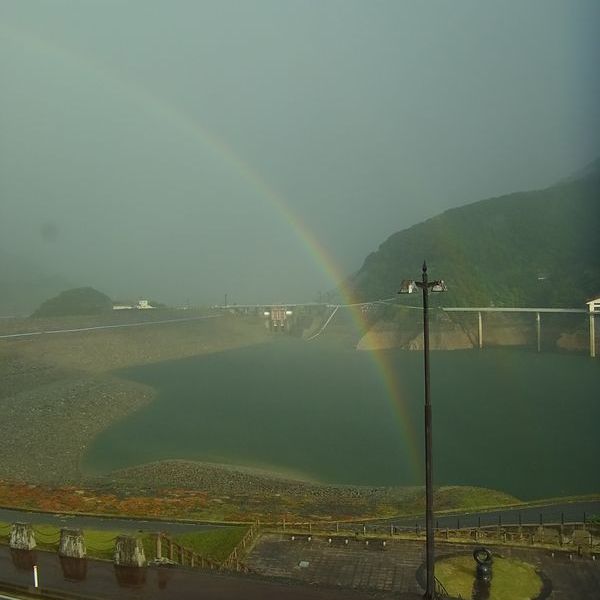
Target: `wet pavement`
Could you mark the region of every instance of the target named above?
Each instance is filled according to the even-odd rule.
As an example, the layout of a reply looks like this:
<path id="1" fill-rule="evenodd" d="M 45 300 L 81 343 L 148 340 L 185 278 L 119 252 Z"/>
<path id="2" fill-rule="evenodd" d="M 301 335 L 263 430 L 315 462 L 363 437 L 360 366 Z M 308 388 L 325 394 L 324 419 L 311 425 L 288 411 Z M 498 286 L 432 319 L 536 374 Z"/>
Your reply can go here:
<path id="1" fill-rule="evenodd" d="M 0 581 L 30 587 L 34 584 L 30 558 L 38 565 L 39 588 L 75 594 L 84 598 L 126 600 L 255 600 L 347 600 L 388 599 L 390 595 L 378 594 L 368 590 L 360 591 L 333 589 L 326 586 L 309 586 L 293 581 L 272 581 L 265 578 L 178 568 L 152 567 L 134 570 L 117 570 L 111 562 L 87 560 L 83 579 L 77 579 L 77 574 L 72 570 L 65 576 L 57 555 L 38 551 L 34 557 L 20 557 L 15 559 L 8 548 L 2 547 L 0 551 Z M 410 595 L 405 600 L 412 600 Z"/>
<path id="2" fill-rule="evenodd" d="M 309 543 L 308 536 L 295 536 L 293 542 L 290 535 L 271 534 L 262 536 L 246 560 L 246 564 L 259 573 L 269 576 L 295 578 L 308 584 L 344 587 L 351 589 L 376 590 L 382 593 L 389 593 L 396 597 L 400 594 L 423 594 L 417 579 L 417 573 L 423 562 L 424 552 L 424 541 L 388 540 L 384 547 L 382 540 L 370 539 L 368 546 L 363 539 L 355 539 L 333 538 L 330 544 L 327 538 L 313 537 Z M 547 597 L 551 600 L 590 600 L 600 597 L 600 560 L 581 558 L 567 552 L 553 552 L 545 550 L 488 545 L 494 554 L 519 558 L 534 565 L 543 575 L 552 593 Z M 464 553 L 470 555 L 477 544 L 460 544 L 436 543 L 436 558 Z"/>

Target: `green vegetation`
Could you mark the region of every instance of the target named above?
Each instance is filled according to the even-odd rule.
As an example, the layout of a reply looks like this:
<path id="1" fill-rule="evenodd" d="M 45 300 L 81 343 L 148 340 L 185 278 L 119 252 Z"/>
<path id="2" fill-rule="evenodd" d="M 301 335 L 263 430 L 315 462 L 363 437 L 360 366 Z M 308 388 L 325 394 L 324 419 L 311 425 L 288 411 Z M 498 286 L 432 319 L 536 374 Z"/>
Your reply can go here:
<path id="1" fill-rule="evenodd" d="M 597 206 L 600 195 L 600 158 L 582 174 L 543 190 L 519 193 L 485 200 L 451 210 L 391 236 L 373 253 L 367 257 L 361 269 L 348 283 L 358 297 L 365 300 L 395 296 L 399 286 L 399 277 L 419 277 L 423 258 L 427 259 L 430 278 L 443 278 L 450 289 L 443 299 L 444 305 L 489 306 L 581 306 L 585 300 L 600 291 L 600 255 L 597 251 L 597 233 L 600 229 L 600 211 Z"/>
<path id="2" fill-rule="evenodd" d="M 91 558 L 106 559 L 110 560 L 113 556 L 115 541 L 116 537 L 122 533 L 117 531 L 91 530 L 86 529 L 84 532 L 87 555 Z M 60 528 L 53 525 L 41 524 L 37 524 L 33 526 L 36 542 L 36 546 L 38 549 L 56 552 L 58 550 L 60 539 Z M 7 543 L 10 531 L 10 523 L 0 522 L 0 543 Z"/>
<path id="3" fill-rule="evenodd" d="M 493 563 L 493 574 L 490 587 L 490 600 L 529 600 L 535 598 L 541 590 L 542 582 L 533 565 L 519 560 L 495 557 Z M 454 557 L 435 562 L 435 575 L 451 596 L 466 598 L 471 598 L 475 579 L 475 562 L 470 554 L 466 556 Z"/>
<path id="4" fill-rule="evenodd" d="M 490 507 L 496 507 L 520 503 L 515 497 L 503 492 L 491 489 L 471 486 L 444 486 L 434 491 L 436 504 L 440 511 L 444 511 L 461 510 L 465 511 L 472 510 L 481 510 Z"/>
<path id="5" fill-rule="evenodd" d="M 112 310 L 112 302 L 110 298 L 104 294 L 90 287 L 83 287 L 81 288 L 76 288 L 62 292 L 57 296 L 43 302 L 39 308 L 33 313 L 32 317 L 50 317 L 80 315 L 94 315 L 111 312 Z"/>
<path id="6" fill-rule="evenodd" d="M 248 531 L 248 527 L 224 527 L 205 531 L 184 533 L 174 537 L 176 542 L 186 547 L 191 549 L 200 555 L 220 562 L 226 559 Z"/>
<path id="7" fill-rule="evenodd" d="M 591 515 L 593 516 L 589 517 L 588 521 L 590 524 L 599 525 L 600 525 L 600 515 Z"/>
<path id="8" fill-rule="evenodd" d="M 223 527 L 210 530 L 184 533 L 173 537 L 174 541 L 206 558 L 210 558 L 218 562 L 226 559 L 248 531 L 248 527 Z M 112 561 L 116 537 L 125 534 L 131 535 L 131 532 L 126 532 L 85 529 L 84 534 L 87 553 L 88 557 Z M 60 539 L 60 528 L 53 525 L 37 524 L 33 527 L 38 549 L 57 552 Z M 155 558 L 155 543 L 154 536 L 148 533 L 142 533 L 141 538 L 147 559 Z M 0 522 L 0 543 L 7 544 L 11 525 L 5 522 Z"/>

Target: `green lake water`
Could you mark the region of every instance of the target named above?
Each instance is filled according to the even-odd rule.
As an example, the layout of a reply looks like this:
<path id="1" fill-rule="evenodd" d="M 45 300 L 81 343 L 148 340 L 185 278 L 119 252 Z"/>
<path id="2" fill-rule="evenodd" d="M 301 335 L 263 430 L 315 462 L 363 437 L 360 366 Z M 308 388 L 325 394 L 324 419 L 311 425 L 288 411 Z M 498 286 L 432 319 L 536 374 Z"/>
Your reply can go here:
<path id="1" fill-rule="evenodd" d="M 216 354 L 160 363 L 119 372 L 120 376 L 152 386 L 158 391 L 154 402 L 107 429 L 95 439 L 84 461 L 89 471 L 100 472 L 162 459 L 181 458 L 251 466 L 308 477 L 325 482 L 374 485 L 422 485 L 423 393 L 422 353 L 397 350 L 387 352 L 399 382 L 402 410 L 395 408 L 372 355 L 325 342 L 309 343 L 284 336 L 270 343 Z M 490 349 L 432 353 L 431 373 L 434 428 L 434 483 L 472 485 L 497 488 L 525 499 L 600 491 L 600 361 L 579 355 L 538 353 L 523 349 Z M 413 431 L 412 453 L 408 430 Z"/>

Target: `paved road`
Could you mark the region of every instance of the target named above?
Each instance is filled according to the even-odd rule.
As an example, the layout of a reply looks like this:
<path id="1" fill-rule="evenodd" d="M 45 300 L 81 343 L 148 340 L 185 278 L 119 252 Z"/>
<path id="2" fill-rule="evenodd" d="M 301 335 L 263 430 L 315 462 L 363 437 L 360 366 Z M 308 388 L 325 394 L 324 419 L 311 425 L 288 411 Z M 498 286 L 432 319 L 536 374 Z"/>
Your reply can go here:
<path id="1" fill-rule="evenodd" d="M 578 502 L 542 505 L 534 507 L 512 508 L 479 512 L 464 512 L 437 516 L 435 520 L 438 527 L 442 528 L 471 527 L 502 524 L 507 525 L 513 524 L 518 526 L 520 517 L 522 525 L 540 523 L 540 518 L 543 523 L 560 523 L 563 518 L 565 523 L 574 522 L 581 522 L 593 515 L 600 516 L 600 501 L 584 501 Z M 422 516 L 408 518 L 400 517 L 370 521 L 365 524 L 367 531 L 383 531 L 394 525 L 400 528 L 413 528 L 418 524 L 420 528 L 425 528 L 425 520 Z M 352 524 L 352 527 L 362 529 L 363 524 L 357 522 Z"/>
<path id="2" fill-rule="evenodd" d="M 120 328 L 134 327 L 191 321 L 215 318 L 221 317 L 223 315 L 204 315 L 202 316 L 152 321 L 144 321 L 129 323 L 85 327 L 69 329 L 49 330 L 16 333 L 10 334 L 4 334 L 0 335 L 0 339 L 8 339 L 37 336 L 40 335 L 47 335 L 80 332 L 86 332 L 100 330 Z"/>
<path id="3" fill-rule="evenodd" d="M 18 522 L 25 522 L 35 524 L 47 524 L 63 527 L 115 531 L 138 531 L 153 532 L 162 531 L 168 533 L 175 534 L 184 532 L 214 529 L 220 527 L 231 527 L 227 525 L 218 525 L 203 523 L 186 523 L 150 520 L 140 520 L 121 518 L 89 517 L 22 511 L 0 508 L 0 521 L 9 523 Z"/>
<path id="4" fill-rule="evenodd" d="M 536 507 L 516 508 L 480 512 L 462 513 L 436 517 L 436 525 L 442 528 L 471 527 L 478 526 L 497 525 L 500 517 L 502 525 L 518 524 L 520 514 L 522 524 L 539 524 L 541 518 L 543 523 L 559 523 L 564 515 L 564 522 L 581 522 L 593 515 L 600 516 L 600 500 L 580 502 L 544 505 Z M 189 531 L 205 530 L 230 526 L 205 523 L 187 523 L 119 518 L 76 516 L 22 511 L 0 508 L 0 521 L 9 522 L 22 521 L 37 524 L 50 524 L 62 527 L 75 527 L 102 530 L 137 531 L 162 531 L 173 534 Z M 425 525 L 424 517 L 398 517 L 367 522 L 365 525 L 368 532 L 389 530 L 390 525 L 406 528 L 414 528 L 417 523 L 422 529 Z M 357 530 L 362 529 L 362 523 L 356 522 L 348 526 Z M 330 524 L 331 530 L 335 529 L 335 524 Z"/>

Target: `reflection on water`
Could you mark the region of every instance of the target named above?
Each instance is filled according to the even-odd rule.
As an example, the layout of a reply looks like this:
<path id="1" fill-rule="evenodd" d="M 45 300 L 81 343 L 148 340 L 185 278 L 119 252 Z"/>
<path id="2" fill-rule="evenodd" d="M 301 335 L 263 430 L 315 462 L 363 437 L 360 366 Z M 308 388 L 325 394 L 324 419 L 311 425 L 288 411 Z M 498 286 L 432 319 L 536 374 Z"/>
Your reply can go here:
<path id="1" fill-rule="evenodd" d="M 489 600 L 490 594 L 491 582 L 483 580 L 475 579 L 471 596 L 471 600 Z"/>
<path id="2" fill-rule="evenodd" d="M 159 567 L 157 571 L 157 581 L 159 589 L 165 589 L 170 578 L 171 577 L 168 569 L 163 568 Z"/>
<path id="3" fill-rule="evenodd" d="M 37 552 L 34 550 L 23 550 L 12 548 L 11 547 L 10 552 L 13 564 L 15 568 L 19 570 L 32 571 L 33 566 L 37 564 Z"/>
<path id="4" fill-rule="evenodd" d="M 314 345 L 288 338 L 269 344 L 131 369 L 119 375 L 153 386 L 158 392 L 155 402 L 104 431 L 93 442 L 85 461 L 90 470 L 105 471 L 163 459 L 178 458 L 265 467 L 285 472 L 305 473 L 321 481 L 369 485 L 422 485 L 423 386 L 421 353 L 397 350 L 387 351 L 387 358 L 398 380 L 398 395 L 393 398 L 370 354 L 323 343 Z M 523 499 L 596 492 L 599 488 L 596 460 L 600 446 L 595 424 L 600 421 L 600 406 L 593 391 L 600 388 L 600 368 L 589 357 L 558 354 L 541 354 L 521 349 L 491 349 L 432 353 L 431 366 L 436 482 L 442 484 L 476 485 L 504 490 Z"/>
<path id="5" fill-rule="evenodd" d="M 115 573 L 118 585 L 125 588 L 140 587 L 144 585 L 146 581 L 146 573 L 147 569 L 144 567 L 130 567 L 115 565 L 114 566 Z"/>
<path id="6" fill-rule="evenodd" d="M 76 558 L 59 556 L 62 571 L 65 579 L 71 581 L 81 581 L 85 579 L 87 574 L 87 559 L 83 558 Z"/>

